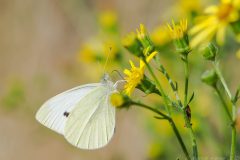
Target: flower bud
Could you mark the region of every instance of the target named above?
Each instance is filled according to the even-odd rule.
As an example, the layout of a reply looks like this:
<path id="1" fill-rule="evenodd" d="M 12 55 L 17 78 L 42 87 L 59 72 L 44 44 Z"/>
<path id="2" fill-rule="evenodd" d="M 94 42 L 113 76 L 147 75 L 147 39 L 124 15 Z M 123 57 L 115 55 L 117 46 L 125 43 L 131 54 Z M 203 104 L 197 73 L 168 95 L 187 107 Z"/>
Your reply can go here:
<path id="1" fill-rule="evenodd" d="M 215 87 L 218 80 L 218 77 L 215 71 L 216 70 L 208 70 L 204 72 L 201 77 L 202 82 L 203 82 L 211 86 Z"/>
<path id="2" fill-rule="evenodd" d="M 168 26 L 170 33 L 171 36 L 175 46 L 177 52 L 181 53 L 183 55 L 187 55 L 190 51 L 189 41 L 187 31 L 187 20 L 182 20 L 178 23 L 180 24 L 175 24 L 174 20 L 173 22 L 172 20 L 172 25 L 171 27 L 168 23 Z"/>
<path id="3" fill-rule="evenodd" d="M 142 79 L 140 84 L 137 84 L 139 85 L 135 88 L 137 88 L 143 92 L 147 94 L 155 93 L 160 95 L 160 93 L 156 87 L 156 86 L 150 79 L 145 76 L 144 75 L 143 79 Z"/>
<path id="4" fill-rule="evenodd" d="M 141 43 L 143 47 L 143 51 L 144 50 L 148 49 L 149 52 L 152 52 L 154 50 L 154 46 L 153 43 L 150 38 L 148 34 L 147 33 L 145 26 L 142 24 L 140 24 L 140 29 L 138 30 L 137 28 L 137 35 L 138 39 Z"/>
<path id="5" fill-rule="evenodd" d="M 218 50 L 218 48 L 212 43 L 208 43 L 207 45 L 203 47 L 202 51 L 203 53 L 203 57 L 207 60 L 214 61 L 216 57 Z"/>
<path id="6" fill-rule="evenodd" d="M 142 46 L 135 33 L 133 32 L 130 33 L 122 39 L 122 43 L 123 45 L 128 51 L 136 56 L 140 57 L 143 56 L 142 50 Z"/>
<path id="7" fill-rule="evenodd" d="M 116 13 L 113 11 L 105 11 L 99 14 L 99 23 L 102 29 L 107 33 L 117 33 L 118 30 L 117 17 Z"/>
<path id="8" fill-rule="evenodd" d="M 119 93 L 116 92 L 116 93 L 111 94 L 110 99 L 110 103 L 115 107 L 129 107 L 131 103 L 131 101 L 127 95 L 123 95 Z"/>

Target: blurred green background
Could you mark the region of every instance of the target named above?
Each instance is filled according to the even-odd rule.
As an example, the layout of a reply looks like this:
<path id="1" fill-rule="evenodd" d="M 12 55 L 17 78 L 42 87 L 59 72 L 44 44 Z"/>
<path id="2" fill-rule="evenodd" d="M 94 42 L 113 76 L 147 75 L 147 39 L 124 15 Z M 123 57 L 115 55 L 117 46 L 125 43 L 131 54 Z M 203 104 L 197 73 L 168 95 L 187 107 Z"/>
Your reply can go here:
<path id="1" fill-rule="evenodd" d="M 117 68 L 121 73 L 124 67 L 129 67 L 128 58 L 134 59 L 120 46 L 121 38 L 129 32 L 134 30 L 143 22 L 152 34 L 158 34 L 157 29 L 160 24 L 164 25 L 172 19 L 185 18 L 191 19 L 195 14 L 201 13 L 204 7 L 217 1 L 166 0 L 70 0 L 66 1 L 60 0 L 44 0 L 40 1 L 28 0 L 0 0 L 0 113 L 0 160 L 40 160 L 44 159 L 59 160 L 95 160 L 135 160 L 158 159 L 185 159 L 182 151 L 167 122 L 154 119 L 152 114 L 133 107 L 129 110 L 117 110 L 117 120 L 116 133 L 110 143 L 104 148 L 94 151 L 87 151 L 74 148 L 64 138 L 39 124 L 35 119 L 35 114 L 38 108 L 49 98 L 63 91 L 78 85 L 99 81 L 103 72 L 104 53 L 108 52 L 108 48 L 112 48 L 112 53 L 116 51 L 116 60 L 107 67 L 108 73 Z M 198 52 L 193 52 L 190 57 L 191 69 L 190 92 L 195 91 L 195 98 L 192 104 L 193 124 L 196 133 L 199 146 L 200 158 L 223 158 L 228 155 L 230 143 L 230 126 L 217 98 L 212 89 L 207 86 L 200 81 L 200 74 L 209 67 Z M 222 68 L 232 91 L 239 83 L 239 71 L 240 65 L 235 53 L 239 46 L 227 36 L 227 44 L 221 49 Z M 163 48 L 162 61 L 174 79 L 181 82 L 183 71 L 179 56 L 173 53 L 174 49 L 170 45 L 169 49 Z M 175 112 L 175 119 L 188 147 L 190 143 L 182 116 Z M 155 104 L 159 103 L 154 95 L 146 97 L 141 93 L 135 93 L 141 98 Z M 109 32 L 104 29 L 112 20 L 116 26 Z M 92 59 L 90 54 L 94 51 L 98 53 L 97 59 Z M 116 73 L 112 74 L 113 80 L 122 79 Z M 153 35 L 160 46 L 163 40 Z M 238 156 L 240 153 L 239 135 L 238 137 Z M 105 18 L 103 13 L 110 13 Z M 238 136 L 240 127 L 238 123 Z M 166 80 L 161 82 L 167 84 Z M 181 89 L 184 84 L 180 84 Z"/>

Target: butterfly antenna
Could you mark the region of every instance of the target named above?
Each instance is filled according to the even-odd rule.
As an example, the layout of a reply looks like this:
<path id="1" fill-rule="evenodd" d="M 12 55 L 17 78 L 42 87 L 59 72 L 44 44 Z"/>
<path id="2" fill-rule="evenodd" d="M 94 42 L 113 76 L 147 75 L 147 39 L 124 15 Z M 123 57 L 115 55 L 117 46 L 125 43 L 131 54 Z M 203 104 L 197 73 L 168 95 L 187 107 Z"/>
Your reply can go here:
<path id="1" fill-rule="evenodd" d="M 118 70 L 114 70 L 110 73 L 113 74 L 111 73 L 116 72 L 123 80 L 124 78 Z"/>
<path id="2" fill-rule="evenodd" d="M 97 63 L 98 67 L 97 69 L 100 73 L 104 73 L 103 69 L 102 71 L 102 66 L 100 61 L 98 59 Z"/>
<path id="3" fill-rule="evenodd" d="M 104 69 L 103 70 L 105 74 L 106 71 L 106 67 L 109 60 L 110 55 L 112 50 L 112 47 L 109 47 L 109 52 L 108 52 L 106 61 L 104 65 Z"/>

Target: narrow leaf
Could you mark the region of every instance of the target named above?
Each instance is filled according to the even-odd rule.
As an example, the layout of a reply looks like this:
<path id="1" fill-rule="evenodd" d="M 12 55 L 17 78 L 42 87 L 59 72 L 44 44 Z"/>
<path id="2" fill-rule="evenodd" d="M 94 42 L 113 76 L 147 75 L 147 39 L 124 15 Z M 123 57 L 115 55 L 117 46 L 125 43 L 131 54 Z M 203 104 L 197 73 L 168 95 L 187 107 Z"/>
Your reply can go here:
<path id="1" fill-rule="evenodd" d="M 188 104 L 192 103 L 191 102 L 194 98 L 194 92 L 193 92 L 190 99 L 189 100 Z"/>

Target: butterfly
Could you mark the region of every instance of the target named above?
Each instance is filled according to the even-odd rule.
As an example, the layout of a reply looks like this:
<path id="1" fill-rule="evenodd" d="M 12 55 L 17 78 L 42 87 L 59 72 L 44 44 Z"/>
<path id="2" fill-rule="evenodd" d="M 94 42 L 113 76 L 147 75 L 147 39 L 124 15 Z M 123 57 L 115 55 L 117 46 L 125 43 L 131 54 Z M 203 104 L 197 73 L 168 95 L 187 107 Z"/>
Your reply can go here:
<path id="1" fill-rule="evenodd" d="M 74 146 L 83 149 L 97 149 L 102 147 L 106 145 L 111 139 L 114 133 L 115 127 L 115 108 L 110 102 L 110 95 L 115 92 L 117 92 L 117 82 L 114 84 L 109 78 L 108 74 L 105 74 L 100 83 L 92 83 L 84 85 L 79 86 L 66 91 L 55 96 L 44 103 L 36 113 L 36 118 L 40 123 L 58 133 L 64 136 L 66 140 Z"/>

